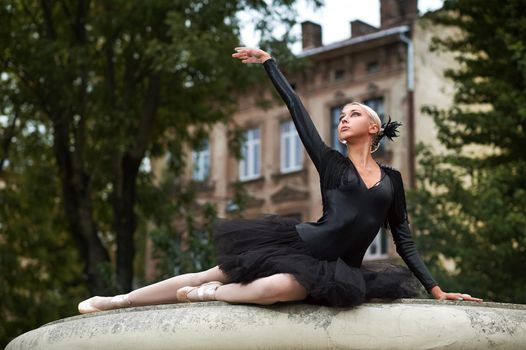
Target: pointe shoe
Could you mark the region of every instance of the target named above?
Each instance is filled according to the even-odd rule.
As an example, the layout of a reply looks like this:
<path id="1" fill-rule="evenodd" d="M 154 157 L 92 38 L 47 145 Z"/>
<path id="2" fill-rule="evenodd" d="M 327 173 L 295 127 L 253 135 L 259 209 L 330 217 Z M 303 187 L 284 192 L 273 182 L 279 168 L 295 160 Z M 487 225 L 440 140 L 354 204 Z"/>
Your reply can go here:
<path id="1" fill-rule="evenodd" d="M 78 309 L 79 313 L 83 314 L 96 312 L 103 311 L 120 308 L 130 307 L 131 303 L 128 298 L 128 294 L 124 294 L 111 297 L 105 297 L 95 296 L 83 301 L 78 304 Z"/>
<path id="2" fill-rule="evenodd" d="M 193 286 L 195 287 L 189 286 L 183 287 L 177 290 L 176 295 L 178 300 L 182 302 L 205 301 L 211 301 L 215 300 L 215 292 L 219 286 L 223 285 L 223 283 L 218 281 L 212 281 L 203 284 L 199 286 Z M 191 299 L 188 297 L 189 293 L 193 291 L 193 290 L 197 290 L 197 299 Z"/>

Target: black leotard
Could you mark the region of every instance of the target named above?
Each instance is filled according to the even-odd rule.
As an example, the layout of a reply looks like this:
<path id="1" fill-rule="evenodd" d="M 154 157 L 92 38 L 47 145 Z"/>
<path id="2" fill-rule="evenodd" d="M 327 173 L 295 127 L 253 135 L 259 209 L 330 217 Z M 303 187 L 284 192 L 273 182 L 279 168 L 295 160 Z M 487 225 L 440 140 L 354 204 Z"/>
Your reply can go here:
<path id="1" fill-rule="evenodd" d="M 408 224 L 401 175 L 397 170 L 377 162 L 381 170 L 381 180 L 368 189 L 350 159 L 328 145 L 323 141 L 299 98 L 279 69 L 273 57 L 262 63 L 273 84 L 287 106 L 302 142 L 320 176 L 320 187 L 322 196 L 323 214 L 316 222 L 303 222 L 295 225 L 299 235 L 315 256 L 321 259 L 334 260 L 340 258 L 349 265 L 360 267 L 366 251 L 378 232 L 382 224 L 388 221 L 394 240 L 397 252 L 426 289 L 428 291 L 438 283 L 434 280 L 417 252 Z M 399 201 L 405 215 L 402 219 L 395 220 L 395 200 Z M 397 190 L 402 192 L 395 196 Z"/>

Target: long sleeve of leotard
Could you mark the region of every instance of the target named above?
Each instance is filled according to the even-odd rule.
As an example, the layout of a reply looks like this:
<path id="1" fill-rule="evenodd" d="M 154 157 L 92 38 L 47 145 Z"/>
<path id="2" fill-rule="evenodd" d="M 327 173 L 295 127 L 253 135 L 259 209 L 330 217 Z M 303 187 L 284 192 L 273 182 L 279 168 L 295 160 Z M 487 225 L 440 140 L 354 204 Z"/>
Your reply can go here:
<path id="1" fill-rule="evenodd" d="M 303 104 L 287 80 L 279 69 L 274 58 L 270 58 L 263 63 L 265 69 L 273 84 L 286 105 L 291 115 L 300 138 L 305 148 L 319 173 L 321 173 L 321 166 L 324 153 L 329 147 L 324 143 Z"/>
<path id="2" fill-rule="evenodd" d="M 438 284 L 433 278 L 420 256 L 417 250 L 411 234 L 407 219 L 394 227 L 391 227 L 391 231 L 396 247 L 396 251 L 402 258 L 409 268 L 427 290 L 429 293 L 431 288 Z"/>

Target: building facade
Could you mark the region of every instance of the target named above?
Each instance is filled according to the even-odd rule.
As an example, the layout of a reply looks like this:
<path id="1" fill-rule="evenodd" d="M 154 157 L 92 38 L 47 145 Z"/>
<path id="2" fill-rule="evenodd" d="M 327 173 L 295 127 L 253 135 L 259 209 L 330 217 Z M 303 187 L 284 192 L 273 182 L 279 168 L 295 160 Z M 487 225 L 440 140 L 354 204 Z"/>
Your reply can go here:
<path id="1" fill-rule="evenodd" d="M 431 118 L 422 114 L 421 107 L 430 104 L 442 107 L 449 105 L 452 99 L 452 86 L 443 76 L 443 70 L 455 64 L 452 57 L 438 55 L 429 51 L 430 38 L 438 33 L 438 28 L 423 25 L 418 13 L 416 0 L 381 0 L 381 25 L 377 28 L 358 20 L 350 22 L 350 39 L 324 45 L 321 41 L 322 28 L 318 24 L 307 21 L 302 23 L 302 51 L 298 56 L 306 58 L 312 63 L 310 67 L 294 74 L 283 72 L 300 97 L 323 140 L 346 156 L 346 147 L 337 140 L 338 117 L 343 105 L 354 100 L 365 103 L 377 111 L 384 123 L 390 114 L 392 120 L 403 122 L 399 136 L 392 142 L 385 138 L 373 157 L 400 170 L 406 189 L 415 187 L 415 145 L 419 142 L 431 143 L 440 150 Z M 233 199 L 233 182 L 242 181 L 250 197 L 243 216 L 250 218 L 262 213 L 274 213 L 284 216 L 292 216 L 304 221 L 316 221 L 322 214 L 322 204 L 318 174 L 301 143 L 285 103 L 274 103 L 270 109 L 262 110 L 255 101 L 262 96 L 270 98 L 272 92 L 258 90 L 256 94 L 249 92 L 240 96 L 238 108 L 234 116 L 235 121 L 244 128 L 246 140 L 242 148 L 243 158 L 240 162 L 228 151 L 226 125 L 217 125 L 199 149 L 189 150 L 192 160 L 187 173 L 188 177 L 203 183 L 198 201 L 217 203 L 220 217 L 230 217 L 237 207 Z M 385 259 L 397 256 L 389 233 L 382 228 L 370 247 L 364 259 Z"/>

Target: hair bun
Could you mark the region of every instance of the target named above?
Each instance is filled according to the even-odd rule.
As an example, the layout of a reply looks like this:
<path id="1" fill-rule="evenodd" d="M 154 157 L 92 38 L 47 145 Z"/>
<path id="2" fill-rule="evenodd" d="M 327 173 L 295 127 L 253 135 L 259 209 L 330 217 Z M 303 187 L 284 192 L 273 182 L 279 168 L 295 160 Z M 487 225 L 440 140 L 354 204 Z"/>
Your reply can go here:
<path id="1" fill-rule="evenodd" d="M 400 131 L 396 129 L 403 124 L 401 122 L 395 121 L 391 121 L 391 118 L 389 114 L 389 120 L 385 123 L 383 123 L 379 135 L 380 138 L 386 136 L 392 141 L 393 141 L 392 137 L 396 137 L 400 136 L 396 133 Z"/>

